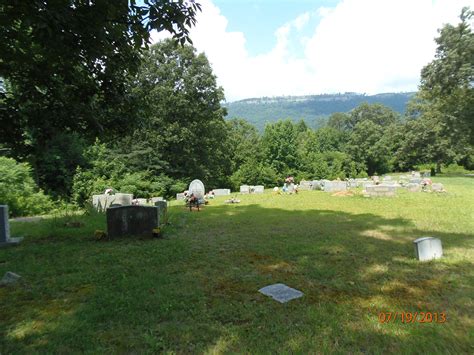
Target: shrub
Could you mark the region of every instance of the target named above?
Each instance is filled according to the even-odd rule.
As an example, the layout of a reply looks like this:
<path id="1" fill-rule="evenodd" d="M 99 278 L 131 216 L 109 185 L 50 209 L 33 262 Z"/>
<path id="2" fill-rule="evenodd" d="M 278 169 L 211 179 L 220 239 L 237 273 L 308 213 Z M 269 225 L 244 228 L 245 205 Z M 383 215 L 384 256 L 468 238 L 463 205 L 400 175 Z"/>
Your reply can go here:
<path id="1" fill-rule="evenodd" d="M 30 165 L 26 163 L 19 163 L 13 159 L 4 157 L 0 157 L 0 204 L 8 204 L 11 216 L 23 216 L 47 213 L 53 208 L 53 204 L 50 198 L 43 193 L 37 186 L 32 177 Z"/>

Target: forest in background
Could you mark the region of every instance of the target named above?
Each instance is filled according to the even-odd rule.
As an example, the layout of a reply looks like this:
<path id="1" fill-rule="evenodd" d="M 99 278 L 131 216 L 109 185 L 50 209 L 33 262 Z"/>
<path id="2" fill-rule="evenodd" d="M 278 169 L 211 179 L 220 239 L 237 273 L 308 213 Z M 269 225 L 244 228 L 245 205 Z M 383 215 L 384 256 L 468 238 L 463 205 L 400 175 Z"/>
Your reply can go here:
<path id="1" fill-rule="evenodd" d="M 372 95 L 353 93 L 328 94 L 299 96 L 271 97 L 251 98 L 222 104 L 227 110 L 227 119 L 244 117 L 250 123 L 256 126 L 256 128 L 262 133 L 266 124 L 275 122 L 281 119 L 290 119 L 296 122 L 303 119 L 310 128 L 316 129 L 326 126 L 329 115 L 338 112 L 349 112 L 358 106 L 363 103 L 376 104 L 381 104 L 390 108 L 400 114 L 404 114 L 406 110 L 408 102 L 412 99 L 415 94 L 413 91 L 406 93 L 387 93 Z"/>
<path id="2" fill-rule="evenodd" d="M 462 11 L 460 24 L 443 26 L 436 40 L 438 46 L 435 58 L 422 69 L 420 90 L 410 101 L 406 113 L 402 114 L 380 104 L 362 103 L 351 111 L 330 114 L 325 125 L 316 129 L 303 120 L 280 120 L 267 124 L 262 131 L 242 118 L 227 120 L 223 89 L 216 84 L 216 78 L 204 53 L 198 53 L 187 41 L 186 26 L 190 25 L 198 8 L 186 7 L 184 3 L 161 1 L 164 8 L 151 11 L 151 5 L 137 5 L 132 1 L 129 9 L 117 4 L 100 4 L 111 14 L 126 21 L 108 21 L 105 28 L 97 11 L 82 3 L 68 11 L 81 11 L 81 16 L 72 17 L 58 4 L 47 13 L 53 17 L 46 19 L 37 2 L 27 3 L 15 8 L 1 5 L 10 20 L 2 29 L 0 76 L 5 80 L 0 95 L 0 125 L 5 128 L 0 132 L 0 202 L 9 204 L 12 216 L 48 212 L 59 199 L 83 207 L 92 194 L 99 193 L 110 187 L 139 197 L 170 196 L 185 189 L 192 179 L 202 179 L 207 188 L 228 187 L 235 189 L 242 183 L 272 186 L 280 184 L 288 174 L 300 179 L 343 178 L 410 170 L 421 166 L 439 171 L 446 166 L 474 170 L 473 138 L 474 78 L 474 40 L 470 23 L 474 13 L 467 8 Z M 156 18 L 155 28 L 170 26 L 176 31 L 174 40 L 167 40 L 148 47 L 149 29 L 140 21 L 147 12 Z M 166 10 L 175 15 L 164 20 L 156 15 Z M 173 27 L 173 21 L 185 27 Z M 84 26 L 84 20 L 93 25 Z"/>

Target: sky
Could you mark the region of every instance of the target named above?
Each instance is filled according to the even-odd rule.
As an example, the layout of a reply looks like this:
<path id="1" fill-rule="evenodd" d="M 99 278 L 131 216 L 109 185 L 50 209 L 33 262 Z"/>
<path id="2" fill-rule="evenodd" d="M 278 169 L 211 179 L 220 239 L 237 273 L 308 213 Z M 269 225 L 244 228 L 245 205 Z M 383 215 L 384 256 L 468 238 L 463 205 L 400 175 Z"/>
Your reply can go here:
<path id="1" fill-rule="evenodd" d="M 191 39 L 198 52 L 204 52 L 211 63 L 218 85 L 223 87 L 228 102 L 247 98 L 353 92 L 369 94 L 416 91 L 419 84 L 421 68 L 433 60 L 435 55 L 437 30 L 447 23 L 457 24 L 463 6 L 474 8 L 474 0 L 216 0 L 196 0 L 202 7 L 202 12 L 198 14 L 196 26 L 191 29 Z M 152 36 L 154 43 L 166 37 L 170 34 L 154 32 Z"/>

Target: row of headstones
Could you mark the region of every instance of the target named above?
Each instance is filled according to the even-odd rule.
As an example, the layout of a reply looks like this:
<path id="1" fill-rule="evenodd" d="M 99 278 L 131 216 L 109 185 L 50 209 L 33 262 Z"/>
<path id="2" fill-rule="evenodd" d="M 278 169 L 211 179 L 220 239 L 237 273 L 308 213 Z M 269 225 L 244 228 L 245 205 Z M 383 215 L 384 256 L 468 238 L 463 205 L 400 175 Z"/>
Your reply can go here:
<path id="1" fill-rule="evenodd" d="M 255 193 L 256 194 L 260 194 L 264 193 L 264 186 L 262 185 L 254 185 L 256 186 L 248 185 L 244 185 L 240 186 L 240 193 L 243 194 L 251 194 Z"/>
<path id="2" fill-rule="evenodd" d="M 366 196 L 394 196 L 397 189 L 403 187 L 412 192 L 418 192 L 422 191 L 422 178 L 410 178 L 405 182 L 394 181 L 389 175 L 382 178 L 382 183 L 376 184 L 374 180 L 365 178 L 350 179 L 346 181 L 315 180 L 311 181 L 301 181 L 299 186 L 300 190 L 321 190 L 327 192 L 334 192 L 345 191 L 349 188 L 363 187 Z M 431 185 L 431 191 L 436 192 L 441 192 L 445 190 L 441 183 L 435 183 Z"/>
<path id="3" fill-rule="evenodd" d="M 226 196 L 231 194 L 231 190 L 230 189 L 222 188 L 220 189 L 216 189 L 212 190 L 214 196 Z M 189 193 L 189 191 L 184 191 L 186 192 L 178 193 L 177 192 L 176 199 L 177 200 L 184 200 L 186 196 L 187 193 Z"/>
<path id="4" fill-rule="evenodd" d="M 147 199 L 141 198 L 133 199 L 133 194 L 118 193 L 111 195 L 106 194 L 94 195 L 92 197 L 92 203 L 95 209 L 99 211 L 106 211 L 110 207 L 137 205 L 144 205 L 155 206 L 163 202 L 163 200 L 166 205 L 166 200 L 163 199 L 163 197 L 152 197 L 151 199 Z"/>

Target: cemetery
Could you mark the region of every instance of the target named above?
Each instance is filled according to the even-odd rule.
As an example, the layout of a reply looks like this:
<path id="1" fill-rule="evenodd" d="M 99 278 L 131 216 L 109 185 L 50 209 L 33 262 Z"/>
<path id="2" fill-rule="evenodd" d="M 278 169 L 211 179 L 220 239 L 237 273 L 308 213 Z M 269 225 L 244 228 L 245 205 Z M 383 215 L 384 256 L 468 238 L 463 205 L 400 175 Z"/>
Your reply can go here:
<path id="1" fill-rule="evenodd" d="M 135 205 L 125 193 L 116 198 L 94 197 L 107 210 L 76 217 L 84 224 L 79 228 L 69 228 L 48 218 L 33 222 L 10 220 L 10 236 L 24 238 L 15 246 L 0 249 L 0 273 L 4 278 L 0 285 L 0 293 L 12 305 L 2 308 L 8 349 L 49 349 L 37 341 L 59 336 L 71 347 L 75 336 L 93 331 L 92 344 L 130 342 L 133 336 L 139 338 L 149 329 L 155 329 L 173 349 L 188 349 L 191 343 L 203 350 L 229 338 L 228 331 L 237 335 L 228 349 L 245 347 L 257 353 L 269 349 L 277 350 L 270 334 L 277 332 L 279 338 L 289 341 L 299 339 L 295 349 L 311 348 L 317 344 L 326 350 L 333 349 L 326 336 L 342 341 L 348 336 L 368 348 L 374 349 L 370 343 L 377 340 L 380 347 L 422 343 L 425 350 L 435 352 L 443 344 L 437 341 L 447 329 L 458 337 L 454 344 L 461 353 L 468 350 L 470 341 L 465 331 L 470 321 L 464 316 L 472 310 L 465 296 L 473 291 L 470 276 L 474 256 L 472 247 L 474 180 L 467 178 L 434 178 L 433 191 L 447 191 L 440 193 L 414 193 L 410 191 L 411 181 L 395 187 L 390 181 L 400 181 L 400 175 L 389 180 L 381 178 L 378 184 L 361 185 L 369 180 L 353 180 L 360 187 L 351 187 L 351 181 L 320 181 L 321 190 L 312 188 L 319 180 L 295 194 L 273 194 L 271 188 L 261 193 L 242 191 L 228 193 L 238 196 L 238 203 L 228 201 L 229 195 L 217 193 L 199 213 L 190 213 L 184 200 L 163 201 L 160 197 Z M 423 333 L 414 334 L 401 323 L 383 324 L 388 340 L 379 336 L 381 312 L 437 312 L 448 316 L 448 322 L 430 325 L 436 337 Z M 202 181 L 192 181 L 186 191 L 200 199 L 208 194 Z M 353 197 L 341 200 L 333 197 L 333 191 L 345 188 L 356 193 Z M 48 292 L 36 301 L 26 301 L 28 292 Z M 102 330 L 105 323 L 110 324 L 113 332 L 104 341 Z M 93 235 L 96 230 L 106 231 L 106 239 L 94 241 Z M 395 340 L 400 329 L 405 329 L 408 339 Z M 160 222 L 169 210 L 170 222 L 167 226 Z M 159 239 L 153 237 L 157 226 L 164 232 Z M 33 314 L 37 327 L 24 321 Z M 314 330 L 326 323 L 326 335 Z M 75 271 L 63 272 L 76 264 L 82 267 Z M 180 323 L 180 332 L 174 332 L 175 321 Z M 135 344 L 140 349 L 148 348 L 145 342 Z M 68 303 L 57 303 L 61 297 L 68 297 Z M 31 259 L 27 257 L 34 249 L 36 257 Z M 362 198 L 365 192 L 373 198 Z"/>
<path id="2" fill-rule="evenodd" d="M 348 0 L 251 2 L 203 0 L 103 1 L 2 1 L 0 9 L 0 354 L 474 354 L 474 69 L 473 40 L 474 10 L 458 1 L 385 2 Z"/>

